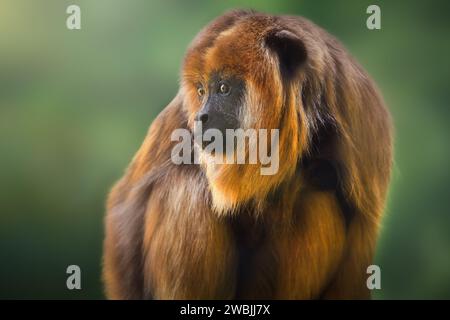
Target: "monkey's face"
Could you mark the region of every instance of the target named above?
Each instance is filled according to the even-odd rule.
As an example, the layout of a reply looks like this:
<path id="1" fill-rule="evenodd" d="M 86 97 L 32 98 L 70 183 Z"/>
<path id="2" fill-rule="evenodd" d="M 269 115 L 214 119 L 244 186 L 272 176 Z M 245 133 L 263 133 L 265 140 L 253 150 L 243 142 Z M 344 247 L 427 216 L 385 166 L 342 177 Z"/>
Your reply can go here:
<path id="1" fill-rule="evenodd" d="M 218 71 L 212 73 L 207 79 L 207 83 L 197 83 L 197 93 L 200 104 L 198 111 L 195 114 L 195 120 L 197 124 L 201 124 L 201 131 L 199 126 L 194 126 L 194 134 L 200 134 L 210 129 L 218 129 L 226 140 L 226 130 L 229 129 L 235 130 L 241 126 L 241 122 L 239 118 L 243 107 L 243 99 L 245 95 L 245 83 L 243 79 L 239 77 L 231 75 L 225 75 Z M 203 146 L 208 143 L 204 142 Z"/>
<path id="2" fill-rule="evenodd" d="M 182 72 L 182 88 L 185 99 L 185 107 L 188 111 L 189 125 L 193 130 L 195 121 L 201 121 L 204 129 L 217 129 L 223 132 L 227 129 L 246 128 L 268 128 L 280 126 L 276 121 L 279 116 L 281 105 L 272 100 L 279 95 L 280 87 L 272 69 L 267 64 L 268 55 L 265 48 L 261 48 L 262 43 L 255 33 L 247 31 L 248 27 L 244 22 L 230 27 L 221 32 L 210 27 L 201 32 L 194 41 L 186 55 Z M 261 112 L 260 100 L 265 100 L 264 104 L 273 105 L 265 113 Z"/>
<path id="3" fill-rule="evenodd" d="M 215 207 L 222 211 L 233 208 L 246 201 L 266 198 L 267 193 L 295 171 L 296 164 L 306 140 L 306 125 L 302 124 L 305 118 L 301 102 L 301 79 L 303 74 L 300 69 L 306 58 L 305 46 L 297 36 L 262 18 L 254 17 L 250 19 L 243 19 L 222 28 L 219 24 L 228 22 L 214 22 L 200 33 L 193 42 L 186 55 L 182 71 L 182 92 L 184 99 L 184 105 L 188 118 L 188 124 L 195 136 L 198 132 L 195 124 L 201 124 L 202 133 L 209 129 L 216 129 L 221 132 L 228 147 L 226 129 L 279 130 L 279 170 L 271 176 L 261 176 L 260 169 L 262 163 L 226 164 L 205 166 L 206 174 L 211 187 Z"/>

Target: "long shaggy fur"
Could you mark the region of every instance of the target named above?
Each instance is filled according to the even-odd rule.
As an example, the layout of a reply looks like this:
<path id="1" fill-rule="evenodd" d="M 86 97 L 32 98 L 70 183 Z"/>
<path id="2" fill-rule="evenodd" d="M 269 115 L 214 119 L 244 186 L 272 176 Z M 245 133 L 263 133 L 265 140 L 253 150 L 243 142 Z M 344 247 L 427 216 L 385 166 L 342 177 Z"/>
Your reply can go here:
<path id="1" fill-rule="evenodd" d="M 114 187 L 108 199 L 104 248 L 104 278 L 107 296 L 116 299 L 229 299 L 252 298 L 282 299 L 341 298 L 370 298 L 366 284 L 366 268 L 372 263 L 378 230 L 388 187 L 392 155 L 390 118 L 376 87 L 367 74 L 334 37 L 304 18 L 287 16 L 273 16 L 250 11 L 233 11 L 219 17 L 201 31 L 188 48 L 181 72 L 181 86 L 177 95 L 153 122 L 143 144 L 135 156 L 124 176 Z M 259 165 L 250 164 L 234 165 L 174 165 L 170 158 L 174 142 L 170 141 L 172 131 L 180 128 L 193 129 L 194 117 L 201 107 L 195 85 L 216 70 L 245 79 L 246 92 L 239 115 L 242 128 L 280 129 L 279 150 L 279 172 L 270 176 L 260 175 Z M 284 53 L 292 60 L 289 51 L 276 55 L 273 50 L 285 36 L 293 38 L 301 64 L 293 70 L 284 68 L 281 62 Z"/>

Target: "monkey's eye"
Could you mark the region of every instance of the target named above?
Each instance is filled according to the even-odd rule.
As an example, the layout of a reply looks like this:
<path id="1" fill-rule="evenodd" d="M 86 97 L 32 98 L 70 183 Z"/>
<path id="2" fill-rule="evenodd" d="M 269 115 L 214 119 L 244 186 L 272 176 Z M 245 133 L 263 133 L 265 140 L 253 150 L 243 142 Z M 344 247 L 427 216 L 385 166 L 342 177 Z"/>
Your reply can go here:
<path id="1" fill-rule="evenodd" d="M 222 83 L 219 88 L 220 93 L 223 95 L 227 95 L 229 94 L 231 89 L 230 86 L 225 83 Z"/>
<path id="2" fill-rule="evenodd" d="M 198 96 L 202 97 L 205 93 L 205 89 L 203 87 L 199 87 L 198 86 L 197 91 Z"/>

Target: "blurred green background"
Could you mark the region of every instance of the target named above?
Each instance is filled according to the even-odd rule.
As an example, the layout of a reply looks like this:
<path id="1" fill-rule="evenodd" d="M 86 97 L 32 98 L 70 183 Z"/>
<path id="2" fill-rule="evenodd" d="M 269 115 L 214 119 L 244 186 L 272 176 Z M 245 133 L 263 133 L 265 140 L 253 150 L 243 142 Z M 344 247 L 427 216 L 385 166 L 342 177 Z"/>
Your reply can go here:
<path id="1" fill-rule="evenodd" d="M 375 263 L 382 267 L 382 289 L 374 292 L 374 298 L 450 298 L 450 250 L 449 139 L 450 20 L 450 1 L 226 1 L 140 0 L 50 1 L 0 0 L 0 298 L 104 298 L 100 278 L 105 196 L 114 181 L 118 179 L 143 140 L 149 124 L 177 92 L 180 65 L 186 47 L 202 26 L 229 8 L 252 8 L 268 12 L 296 14 L 307 17 L 338 37 L 377 81 L 394 117 L 396 131 L 394 175 Z M 66 266 L 76 264 L 82 268 L 82 291 L 66 290 Z M 371 4 L 381 5 L 382 30 L 372 32 L 366 28 L 366 7 Z M 78 3 L 82 12 L 82 29 L 77 31 L 66 30 L 66 7 Z"/>

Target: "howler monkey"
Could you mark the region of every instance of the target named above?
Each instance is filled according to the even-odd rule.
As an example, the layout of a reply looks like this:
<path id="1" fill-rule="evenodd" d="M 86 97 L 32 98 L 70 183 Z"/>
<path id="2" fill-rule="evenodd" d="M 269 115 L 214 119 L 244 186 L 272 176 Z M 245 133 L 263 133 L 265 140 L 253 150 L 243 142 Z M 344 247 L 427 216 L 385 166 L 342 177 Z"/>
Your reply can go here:
<path id="1" fill-rule="evenodd" d="M 115 299 L 285 299 L 370 298 L 370 293 L 366 285 L 367 267 L 372 264 L 378 229 L 387 193 L 392 159 L 392 145 L 390 116 L 375 85 L 364 70 L 334 37 L 304 18 L 291 16 L 274 16 L 251 11 L 231 11 L 214 20 L 197 35 L 188 49 L 182 65 L 180 90 L 175 97 L 153 122 L 144 141 L 121 180 L 113 188 L 108 198 L 104 247 L 104 279 L 107 297 Z M 274 175 L 261 175 L 259 164 L 174 164 L 170 154 L 177 142 L 170 138 L 175 129 L 185 129 L 193 135 L 196 121 L 222 132 L 227 129 L 279 129 L 279 169 Z"/>

